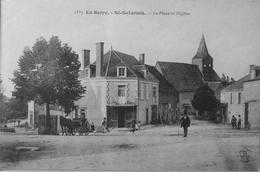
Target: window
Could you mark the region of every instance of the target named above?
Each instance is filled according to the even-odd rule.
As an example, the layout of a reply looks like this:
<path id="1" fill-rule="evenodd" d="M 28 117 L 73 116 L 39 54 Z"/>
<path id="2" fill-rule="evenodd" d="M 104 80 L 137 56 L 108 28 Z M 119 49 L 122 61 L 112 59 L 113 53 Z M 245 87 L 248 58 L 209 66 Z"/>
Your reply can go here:
<path id="1" fill-rule="evenodd" d="M 148 70 L 142 70 L 143 76 L 146 78 L 147 77 L 149 73 L 148 74 Z"/>
<path id="2" fill-rule="evenodd" d="M 156 103 L 156 88 L 157 87 L 153 86 L 153 92 L 152 90 L 153 99 L 153 103 Z"/>
<path id="3" fill-rule="evenodd" d="M 118 97 L 125 97 L 126 95 L 126 86 L 124 85 L 118 85 Z"/>
<path id="4" fill-rule="evenodd" d="M 80 116 L 81 118 L 85 118 L 86 117 L 85 113 L 85 109 L 80 109 Z"/>
<path id="5" fill-rule="evenodd" d="M 126 77 L 126 67 L 118 67 L 117 69 L 117 73 L 118 77 Z"/>
<path id="6" fill-rule="evenodd" d="M 232 93 L 230 93 L 230 104 L 232 104 Z"/>
<path id="7" fill-rule="evenodd" d="M 238 93 L 238 104 L 241 104 L 241 93 Z"/>

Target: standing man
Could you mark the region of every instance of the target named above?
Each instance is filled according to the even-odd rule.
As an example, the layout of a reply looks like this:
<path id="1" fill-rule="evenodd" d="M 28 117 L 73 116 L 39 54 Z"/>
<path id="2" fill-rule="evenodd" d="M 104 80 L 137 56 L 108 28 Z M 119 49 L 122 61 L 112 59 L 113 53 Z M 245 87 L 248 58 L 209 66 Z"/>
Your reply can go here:
<path id="1" fill-rule="evenodd" d="M 239 114 L 238 119 L 238 124 L 237 128 L 240 129 L 241 128 L 241 124 L 242 120 L 241 121 L 241 116 Z"/>
<path id="2" fill-rule="evenodd" d="M 105 129 L 108 133 L 109 131 L 107 124 L 107 120 L 105 116 L 102 122 L 103 131 L 105 134 Z"/>
<path id="3" fill-rule="evenodd" d="M 188 128 L 190 125 L 190 119 L 187 114 L 186 112 L 183 117 L 180 119 L 181 124 L 181 128 L 182 126 L 184 130 L 184 137 L 187 137 L 188 129 Z"/>

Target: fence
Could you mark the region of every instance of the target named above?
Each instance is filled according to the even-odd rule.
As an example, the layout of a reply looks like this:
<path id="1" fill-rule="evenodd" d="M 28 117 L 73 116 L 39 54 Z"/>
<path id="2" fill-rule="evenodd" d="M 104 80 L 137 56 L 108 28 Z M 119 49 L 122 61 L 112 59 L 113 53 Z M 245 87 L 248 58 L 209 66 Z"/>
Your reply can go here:
<path id="1" fill-rule="evenodd" d="M 46 124 L 46 115 L 39 115 L 38 118 L 38 133 L 41 134 L 47 134 L 47 131 Z M 50 119 L 50 124 L 51 122 L 50 128 L 51 126 L 50 131 L 50 133 L 48 133 L 49 134 L 56 134 L 54 135 L 58 134 L 58 116 L 54 115 L 56 116 L 52 116 L 51 114 Z"/>

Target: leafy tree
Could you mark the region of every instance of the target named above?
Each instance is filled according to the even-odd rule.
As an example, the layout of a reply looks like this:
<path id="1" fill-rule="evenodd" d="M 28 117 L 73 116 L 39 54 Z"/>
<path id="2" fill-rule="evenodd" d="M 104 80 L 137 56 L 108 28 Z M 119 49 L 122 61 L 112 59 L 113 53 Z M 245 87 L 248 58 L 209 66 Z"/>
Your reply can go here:
<path id="1" fill-rule="evenodd" d="M 62 44 L 57 36 L 52 36 L 48 42 L 43 38 L 37 39 L 32 49 L 26 48 L 23 53 L 18 62 L 19 69 L 14 72 L 14 76 L 13 81 L 15 85 L 15 90 L 13 93 L 17 98 L 29 100 L 34 100 L 40 104 L 46 103 L 46 132 L 49 133 L 50 131 L 50 104 L 58 104 L 64 107 L 67 114 L 72 111 L 74 107 L 74 101 L 80 98 L 85 91 L 84 87 L 80 86 L 80 82 L 78 79 L 78 74 L 80 66 L 77 55 L 67 44 Z"/>
<path id="2" fill-rule="evenodd" d="M 12 98 L 6 103 L 7 109 L 7 113 L 6 115 L 7 119 L 11 119 L 25 117 L 27 116 L 27 102 L 20 99 Z"/>
<path id="3" fill-rule="evenodd" d="M 224 87 L 225 87 L 233 83 L 234 82 L 235 82 L 234 78 L 231 77 L 231 79 L 228 75 L 227 77 L 223 72 L 221 79 L 221 82 Z"/>
<path id="4" fill-rule="evenodd" d="M 214 94 L 214 91 L 210 89 L 208 85 L 207 84 L 200 86 L 195 92 L 193 98 L 193 100 L 191 102 L 193 107 L 197 110 L 198 110 L 198 114 L 200 115 L 204 112 L 206 111 L 210 111 L 214 110 L 218 106 L 218 102 L 219 102 L 216 98 Z"/>
<path id="5" fill-rule="evenodd" d="M 59 94 L 57 96 L 59 104 L 64 107 L 65 113 L 68 114 L 73 110 L 75 109 L 74 102 L 74 100 L 78 100 L 85 91 L 83 87 L 81 85 L 79 79 L 78 81 L 79 73 L 80 63 L 78 60 L 78 56 L 74 53 L 76 52 L 72 52 L 72 48 L 70 47 L 66 44 L 64 44 L 63 48 L 63 52 L 62 57 L 61 55 L 58 61 L 58 63 L 59 67 L 64 70 L 59 70 L 57 73 L 57 86 L 58 92 Z"/>
<path id="6" fill-rule="evenodd" d="M 0 77 L 0 122 L 6 118 L 7 108 L 5 101 L 6 97 L 5 99 L 4 93 L 2 87 L 2 81 Z"/>

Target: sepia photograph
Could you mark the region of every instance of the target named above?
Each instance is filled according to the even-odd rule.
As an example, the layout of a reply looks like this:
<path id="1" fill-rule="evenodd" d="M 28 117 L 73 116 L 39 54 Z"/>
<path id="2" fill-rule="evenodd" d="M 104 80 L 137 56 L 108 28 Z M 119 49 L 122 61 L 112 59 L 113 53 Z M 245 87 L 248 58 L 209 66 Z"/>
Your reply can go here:
<path id="1" fill-rule="evenodd" d="M 256 0 L 85 0 L 0 0 L 0 171 L 260 171 L 260 1 Z"/>

